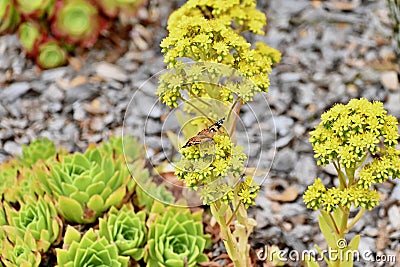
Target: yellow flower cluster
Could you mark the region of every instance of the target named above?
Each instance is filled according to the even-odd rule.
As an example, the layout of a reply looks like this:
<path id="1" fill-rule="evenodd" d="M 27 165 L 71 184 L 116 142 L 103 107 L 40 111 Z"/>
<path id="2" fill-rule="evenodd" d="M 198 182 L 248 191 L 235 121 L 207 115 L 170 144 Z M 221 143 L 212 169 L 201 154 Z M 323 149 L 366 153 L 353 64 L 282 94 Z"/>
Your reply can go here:
<path id="1" fill-rule="evenodd" d="M 180 80 L 191 84 L 191 86 L 181 86 L 181 90 L 187 89 L 188 93 L 198 97 L 212 97 L 220 100 L 233 102 L 235 93 L 245 101 L 250 101 L 255 94 L 262 91 L 267 92 L 270 83 L 268 74 L 271 70 L 273 64 L 279 62 L 281 56 L 279 51 L 260 42 L 255 43 L 254 48 L 241 34 L 245 31 L 250 31 L 256 34 L 264 34 L 262 29 L 266 23 L 265 15 L 256 9 L 256 0 L 226 0 L 222 1 L 202 0 L 190 0 L 171 15 L 168 21 L 168 28 L 169 34 L 160 44 L 162 51 L 165 55 L 164 60 L 169 68 L 179 68 L 172 75 L 178 76 Z M 203 84 L 196 85 L 196 82 L 203 82 L 209 80 L 210 76 L 202 77 L 203 70 L 190 68 L 183 77 L 181 71 L 181 58 L 188 58 L 196 62 L 220 63 L 235 70 L 248 79 L 251 85 L 232 82 L 224 86 L 230 89 L 228 94 L 219 87 L 206 88 Z M 179 92 L 175 91 L 176 83 L 170 81 L 170 77 L 161 77 L 161 82 L 157 93 L 162 101 L 172 108 L 177 106 L 175 98 L 179 99 Z M 218 79 L 214 79 L 214 83 L 219 83 Z"/>
<path id="2" fill-rule="evenodd" d="M 373 190 L 365 189 L 357 186 L 341 189 L 334 187 L 327 189 L 322 183 L 320 178 L 317 178 L 312 186 L 311 184 L 303 195 L 303 199 L 309 209 L 310 208 L 316 210 L 321 208 L 328 212 L 332 212 L 339 207 L 345 207 L 349 208 L 352 206 L 356 208 L 361 207 L 369 210 L 373 208 L 379 204 L 379 196 L 377 190 Z"/>
<path id="3" fill-rule="evenodd" d="M 214 201 L 220 196 L 224 202 L 228 203 L 234 199 L 234 196 L 239 196 L 240 201 L 247 207 L 254 204 L 254 200 L 259 190 L 259 186 L 255 183 L 251 177 L 242 178 L 241 175 L 244 170 L 244 163 L 246 157 L 241 146 L 237 146 L 232 143 L 228 135 L 215 134 L 212 141 L 182 149 L 181 153 L 183 158 L 176 164 L 175 173 L 179 179 L 185 180 L 185 184 L 194 190 L 200 189 L 200 194 L 205 204 Z"/>
<path id="4" fill-rule="evenodd" d="M 371 209 L 378 205 L 378 191 L 370 189 L 373 184 L 385 182 L 390 176 L 392 179 L 400 177 L 400 152 L 395 146 L 398 142 L 399 135 L 396 118 L 387 114 L 381 102 L 369 102 L 365 98 L 351 100 L 347 105 L 338 104 L 322 115 L 320 124 L 311 133 L 310 139 L 319 165 L 324 165 L 334 161 L 340 180 L 340 187 L 327 189 L 322 183 L 320 178 L 316 179 L 313 185 L 309 186 L 303 196 L 304 201 L 308 208 L 317 209 L 321 208 L 329 212 L 333 211 L 338 207 L 362 207 L 366 209 Z"/>
<path id="5" fill-rule="evenodd" d="M 371 187 L 372 184 L 381 183 L 386 181 L 390 176 L 392 179 L 400 177 L 400 151 L 392 147 L 390 147 L 383 151 L 382 150 L 382 155 L 376 158 L 371 162 L 367 164 L 362 168 L 358 174 L 358 185 L 363 188 L 367 189 Z"/>
<path id="6" fill-rule="evenodd" d="M 383 146 L 392 147 L 397 144 L 399 136 L 396 118 L 386 114 L 382 102 L 374 102 L 372 103 L 365 99 L 352 99 L 347 105 L 339 104 L 336 105 L 328 111 L 321 115 L 321 123 L 310 134 L 310 141 L 313 147 L 319 165 L 325 165 L 332 161 L 337 159 L 342 166 L 346 168 L 354 168 L 357 163 L 361 162 L 368 152 L 373 155 L 381 150 L 379 146 L 383 139 Z"/>
<path id="7" fill-rule="evenodd" d="M 185 180 L 186 185 L 195 189 L 201 185 L 211 183 L 218 179 L 223 179 L 230 174 L 234 177 L 239 177 L 242 173 L 244 169 L 244 162 L 246 157 L 241 146 L 235 146 L 227 135 L 222 135 L 216 134 L 211 141 L 207 141 L 198 145 L 191 146 L 181 150 L 182 157 L 180 161 L 176 164 L 175 173 L 180 179 Z"/>

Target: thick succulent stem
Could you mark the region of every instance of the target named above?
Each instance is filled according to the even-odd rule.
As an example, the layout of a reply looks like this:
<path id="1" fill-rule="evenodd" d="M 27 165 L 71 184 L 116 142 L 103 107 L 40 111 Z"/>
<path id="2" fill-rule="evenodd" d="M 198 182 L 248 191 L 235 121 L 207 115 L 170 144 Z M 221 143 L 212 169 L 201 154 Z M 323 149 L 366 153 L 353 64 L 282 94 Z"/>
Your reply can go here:
<path id="1" fill-rule="evenodd" d="M 248 240 L 249 236 L 252 231 L 255 224 L 247 218 L 247 211 L 242 203 L 232 203 L 236 208 L 233 212 L 227 205 L 220 201 L 216 201 L 216 202 L 210 205 L 212 213 L 220 226 L 222 238 L 228 254 L 234 264 L 235 267 L 246 267 L 251 266 L 249 255 L 249 249 Z M 236 215 L 233 214 L 236 214 L 237 221 L 235 223 L 235 229 L 233 233 L 231 232 L 230 223 L 231 219 Z"/>

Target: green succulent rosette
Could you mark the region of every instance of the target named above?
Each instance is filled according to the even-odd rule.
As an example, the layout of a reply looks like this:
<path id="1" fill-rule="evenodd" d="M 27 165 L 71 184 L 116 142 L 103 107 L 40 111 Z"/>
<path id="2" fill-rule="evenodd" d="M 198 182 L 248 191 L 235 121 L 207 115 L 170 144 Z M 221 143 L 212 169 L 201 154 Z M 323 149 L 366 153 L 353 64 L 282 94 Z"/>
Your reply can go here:
<path id="1" fill-rule="evenodd" d="M 1 20 L 0 29 L 0 34 L 9 33 L 13 32 L 15 30 L 19 23 L 21 18 L 14 5 L 12 0 L 3 0 L 1 1 L 0 2 L 0 22 Z"/>
<path id="2" fill-rule="evenodd" d="M 52 141 L 47 138 L 39 138 L 34 140 L 28 145 L 23 145 L 22 148 L 22 157 L 21 159 L 24 164 L 25 165 L 29 167 L 33 166 L 35 163 L 41 160 L 45 160 L 56 156 L 57 153 L 61 153 L 64 151 L 60 150 L 57 150 L 55 145 Z"/>
<path id="3" fill-rule="evenodd" d="M 159 201 L 163 203 L 171 204 L 175 202 L 175 198 L 171 192 L 167 190 L 165 186 L 163 185 L 158 185 L 150 180 L 145 183 L 141 183 L 141 187 L 136 187 L 137 200 L 136 202 L 139 207 L 143 207 L 147 210 L 150 211 L 152 206 L 155 201 Z"/>
<path id="4" fill-rule="evenodd" d="M 104 237 L 100 237 L 100 235 L 91 228 L 82 236 L 80 232 L 71 226 L 68 226 L 64 237 L 63 249 L 56 249 L 57 259 L 57 267 L 74 267 L 97 266 L 128 267 L 129 257 L 121 256 L 118 253 L 117 245 L 111 243 Z"/>
<path id="5" fill-rule="evenodd" d="M 12 228 L 16 235 L 23 237 L 25 232 L 30 232 L 36 241 L 36 246 L 38 251 L 45 252 L 48 250 L 52 243 L 56 241 L 59 236 L 62 225 L 60 218 L 58 217 L 56 209 L 52 201 L 48 196 L 40 197 L 37 199 L 29 196 L 25 198 L 25 202 L 20 202 L 20 207 L 18 211 L 5 202 L 4 205 L 7 216 L 8 223 Z"/>
<path id="6" fill-rule="evenodd" d="M 0 170 L 0 193 L 3 197 L 4 201 L 15 203 L 19 201 L 23 202 L 25 197 L 29 196 L 33 197 L 38 195 L 43 196 L 45 192 L 44 191 L 41 185 L 37 180 L 34 174 L 34 170 L 36 167 L 31 168 L 23 165 L 22 162 L 12 160 L 11 162 L 3 163 L 0 167 L 2 167 Z M 14 162 L 16 165 L 12 166 Z"/>
<path id="7" fill-rule="evenodd" d="M 186 266 L 190 267 L 195 266 L 202 262 L 208 262 L 208 257 L 202 252 L 210 243 L 210 237 L 203 234 L 202 216 L 202 212 L 197 212 L 192 214 L 188 208 L 170 207 L 167 208 L 159 202 L 155 201 L 148 222 L 149 231 L 145 257 L 145 261 L 149 267 L 182 267 Z"/>
<path id="8" fill-rule="evenodd" d="M 116 206 L 120 204 L 128 192 L 128 185 L 132 180 L 128 169 L 122 157 L 117 157 L 116 155 L 108 154 L 94 146 L 90 146 L 84 154 L 78 153 L 71 155 L 60 156 L 58 161 L 46 166 L 35 172 L 45 191 L 54 195 L 57 203 L 57 208 L 59 212 L 67 221 L 82 224 L 93 222 L 107 210 L 112 206 Z"/>
<path id="9" fill-rule="evenodd" d="M 84 47 L 90 47 L 96 42 L 100 33 L 105 27 L 105 22 L 99 16 L 97 8 L 90 1 L 78 0 L 66 0 L 57 4 L 55 14 L 55 19 L 51 26 L 52 31 L 56 37 L 65 40 L 66 43 L 71 44 L 78 44 Z"/>
<path id="10" fill-rule="evenodd" d="M 104 142 L 99 145 L 99 149 L 104 151 L 106 153 L 110 154 L 114 154 L 117 156 L 124 156 L 127 163 L 127 165 L 143 157 L 144 153 L 143 147 L 139 145 L 137 139 L 127 135 L 123 137 L 117 137 L 115 136 L 110 138 L 108 142 Z"/>
<path id="11" fill-rule="evenodd" d="M 40 44 L 38 48 L 38 54 L 36 58 L 36 62 L 38 66 L 44 69 L 48 69 L 58 67 L 66 64 L 67 60 L 67 53 L 65 49 L 56 41 L 50 39 Z"/>
<path id="12" fill-rule="evenodd" d="M 55 144 L 46 138 L 42 138 L 33 141 L 28 145 L 22 145 L 22 156 L 3 163 L 0 166 L 0 193 L 5 201 L 13 203 L 20 201 L 24 202 L 24 198 L 28 196 L 34 197 L 38 195 L 43 196 L 44 191 L 38 180 L 36 178 L 34 174 L 35 171 L 38 166 L 34 166 L 40 161 L 53 160 L 57 154 L 65 154 L 64 149 L 56 149 Z"/>
<path id="13" fill-rule="evenodd" d="M 35 240 L 30 231 L 26 231 L 22 237 L 18 234 L 13 231 L 11 226 L 3 226 L 3 229 L 0 229 L 3 232 L 3 237 L 0 244 L 1 256 L 0 254 L 1 262 L 7 267 L 38 267 L 41 262 L 41 255 L 38 248 Z M 7 238 L 4 238 L 6 234 Z M 3 231 L 3 230 L 4 228 L 7 228 Z"/>
<path id="14" fill-rule="evenodd" d="M 146 230 L 145 223 L 146 215 L 143 211 L 135 213 L 132 206 L 129 205 L 125 205 L 119 210 L 113 207 L 109 211 L 105 219 L 100 218 L 99 223 L 99 235 L 106 238 L 110 243 L 116 244 L 120 255 L 129 256 L 136 261 L 140 260 L 144 254 L 144 245 L 146 241 Z"/>

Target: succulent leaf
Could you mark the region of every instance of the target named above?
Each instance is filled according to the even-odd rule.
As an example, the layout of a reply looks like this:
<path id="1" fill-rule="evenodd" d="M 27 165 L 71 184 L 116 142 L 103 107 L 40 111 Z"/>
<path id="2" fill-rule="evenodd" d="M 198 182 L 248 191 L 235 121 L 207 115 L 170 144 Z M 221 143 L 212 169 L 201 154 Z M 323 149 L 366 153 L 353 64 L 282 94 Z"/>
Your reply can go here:
<path id="1" fill-rule="evenodd" d="M 51 141 L 47 138 L 40 138 L 33 141 L 28 145 L 23 145 L 22 148 L 22 159 L 23 163 L 30 167 L 40 160 L 44 160 L 55 156 L 57 152 L 54 142 Z M 30 29 L 30 26 L 27 26 L 27 30 L 30 30 L 34 31 L 34 29 Z"/>
<path id="2" fill-rule="evenodd" d="M 155 201 L 159 201 L 163 203 L 171 204 L 174 203 L 175 199 L 173 195 L 170 191 L 168 191 L 164 185 L 158 185 L 150 180 L 145 183 L 141 183 L 141 187 L 137 187 L 136 189 L 137 199 L 137 205 L 140 207 L 145 207 L 148 211 L 152 209 L 153 204 Z M 146 176 L 142 176 L 142 178 L 147 177 L 148 177 L 148 173 Z"/>
<path id="3" fill-rule="evenodd" d="M 101 236 L 91 228 L 81 237 L 79 232 L 71 226 L 68 226 L 65 235 L 63 249 L 56 249 L 58 266 L 60 267 L 67 266 L 65 267 L 73 266 L 77 267 L 92 266 L 107 266 L 124 267 L 128 266 L 129 257 L 118 256 L 118 250 L 115 244 L 110 243 L 106 238 Z"/>

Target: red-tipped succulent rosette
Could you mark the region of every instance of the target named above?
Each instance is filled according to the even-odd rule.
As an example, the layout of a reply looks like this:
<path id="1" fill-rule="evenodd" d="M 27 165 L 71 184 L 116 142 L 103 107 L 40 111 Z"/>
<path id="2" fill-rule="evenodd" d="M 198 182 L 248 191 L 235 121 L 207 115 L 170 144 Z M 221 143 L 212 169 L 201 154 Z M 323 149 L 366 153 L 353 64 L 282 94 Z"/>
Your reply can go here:
<path id="1" fill-rule="evenodd" d="M 140 6 L 144 5 L 147 1 L 148 0 L 95 0 L 96 4 L 98 5 L 100 9 L 103 14 L 110 18 L 122 17 L 127 18 L 131 17 L 135 15 Z"/>
<path id="2" fill-rule="evenodd" d="M 145 0 L 115 0 L 120 9 L 120 16 L 129 17 L 135 16 L 139 8 L 144 5 L 147 1 Z"/>
<path id="3" fill-rule="evenodd" d="M 90 47 L 96 42 L 100 34 L 106 27 L 106 21 L 101 18 L 96 7 L 88 1 L 82 0 L 67 0 L 65 1 L 57 0 L 55 8 L 54 20 L 51 26 L 52 33 L 58 38 L 64 40 L 66 43 L 79 45 L 83 47 Z"/>
<path id="4" fill-rule="evenodd" d="M 36 57 L 38 52 L 38 47 L 44 38 L 45 34 L 43 30 L 38 23 L 31 21 L 27 21 L 20 24 L 20 25 L 18 29 L 18 34 L 20 42 L 22 46 L 26 52 L 28 56 L 32 57 Z"/>
<path id="5" fill-rule="evenodd" d="M 13 4 L 12 0 L 0 0 L 0 34 L 10 33 L 14 31 L 19 23 L 20 21 L 20 16 L 16 10 L 14 5 Z"/>
<path id="6" fill-rule="evenodd" d="M 51 10 L 54 5 L 54 0 L 14 0 L 15 6 L 18 11 L 24 18 L 31 19 L 41 18 L 47 13 Z"/>
<path id="7" fill-rule="evenodd" d="M 115 18 L 118 16 L 119 8 L 118 4 L 116 0 L 95 0 L 96 3 L 103 14 L 110 18 Z"/>

